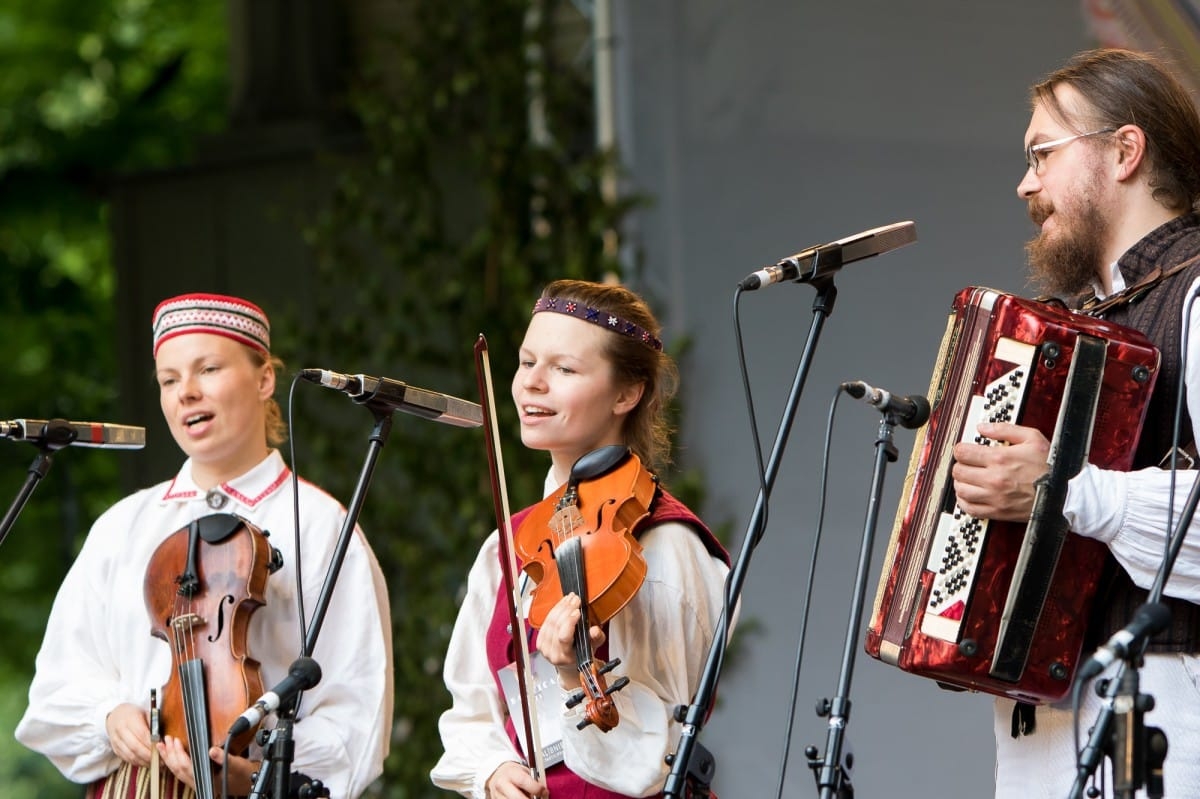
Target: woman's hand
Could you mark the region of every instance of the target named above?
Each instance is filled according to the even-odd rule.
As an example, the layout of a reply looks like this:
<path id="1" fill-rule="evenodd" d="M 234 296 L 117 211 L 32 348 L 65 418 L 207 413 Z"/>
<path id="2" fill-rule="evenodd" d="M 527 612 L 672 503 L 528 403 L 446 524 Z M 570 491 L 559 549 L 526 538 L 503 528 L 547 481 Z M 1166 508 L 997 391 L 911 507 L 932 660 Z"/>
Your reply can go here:
<path id="1" fill-rule="evenodd" d="M 124 703 L 113 709 L 106 718 L 105 723 L 106 731 L 113 751 L 120 759 L 135 766 L 144 767 L 149 765 L 152 752 L 148 716 L 147 711 L 133 704 Z"/>
<path id="2" fill-rule="evenodd" d="M 164 740 L 158 744 L 159 752 L 165 765 L 180 782 L 195 790 L 196 787 L 191 758 L 181 740 L 171 736 L 165 736 Z M 249 794 L 252 787 L 252 776 L 262 764 L 241 757 L 231 756 L 228 759 L 228 786 L 230 795 L 243 796 Z M 211 747 L 208 753 L 210 760 L 214 765 L 214 786 L 219 786 L 222 780 L 221 769 L 226 763 L 224 750 L 220 747 Z"/>
<path id="3" fill-rule="evenodd" d="M 546 660 L 558 669 L 561 683 L 569 689 L 579 686 L 577 660 L 574 647 L 575 630 L 581 617 L 581 600 L 575 593 L 568 593 L 551 608 L 538 632 L 537 643 L 538 650 Z M 592 649 L 599 647 L 606 640 L 601 627 L 594 625 L 588 630 Z"/>
<path id="4" fill-rule="evenodd" d="M 500 765 L 488 779 L 485 786 L 488 799 L 528 799 L 532 797 L 549 797 L 545 782 L 533 779 L 528 767 L 515 761 L 508 761 Z"/>

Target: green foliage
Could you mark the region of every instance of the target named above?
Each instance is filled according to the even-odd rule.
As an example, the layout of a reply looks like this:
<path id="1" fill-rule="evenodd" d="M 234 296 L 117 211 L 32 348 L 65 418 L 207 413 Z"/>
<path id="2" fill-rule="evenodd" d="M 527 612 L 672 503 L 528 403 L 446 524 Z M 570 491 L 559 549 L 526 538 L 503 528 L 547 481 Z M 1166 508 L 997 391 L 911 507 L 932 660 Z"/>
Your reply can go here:
<path id="1" fill-rule="evenodd" d="M 471 348 L 481 332 L 489 341 L 510 500 L 516 509 L 539 499 L 547 459 L 520 446 L 508 386 L 531 303 L 544 283 L 560 277 L 595 279 L 619 269 L 604 253 L 602 235 L 619 224 L 631 202 L 605 202 L 599 181 L 614 159 L 594 150 L 590 66 L 580 62 L 579 14 L 568 0 L 407 0 L 401 28 L 375 31 L 364 45 L 374 57 L 357 76 L 349 101 L 368 143 L 364 157 L 330 162 L 336 180 L 330 199 L 305 233 L 318 259 L 318 297 L 302 318 L 273 313 L 278 329 L 290 331 L 278 351 L 293 366 L 336 364 L 344 370 L 390 375 L 465 397 L 477 396 Z M 171 0 L 113 0 L 83 4 L 57 0 L 8 0 L 0 10 L 0 56 L 22 68 L 0 72 L 0 313 L 13 379 L 0 406 L 0 417 L 123 418 L 115 382 L 114 277 L 103 195 L 108 175 L 183 163 L 198 137 L 221 129 L 226 92 L 225 5 Z M 360 520 L 387 573 L 393 617 L 396 673 L 393 749 L 376 793 L 393 799 L 439 795 L 427 775 L 439 753 L 436 718 L 449 702 L 439 671 L 468 567 L 494 520 L 481 431 L 457 429 L 398 414 L 374 474 Z M 0 728 L 11 731 L 24 706 L 24 694 L 50 602 L 88 524 L 117 497 L 118 453 L 74 449 L 60 454 L 2 549 L 0 576 L 6 598 L 0 610 Z M 339 398 L 320 395 L 304 401 L 294 427 L 300 472 L 347 502 L 361 469 L 372 422 L 366 410 L 356 417 Z M 0 780 L 8 797 L 45 799 L 78 794 L 45 761 L 0 735 Z M 35 451 L 0 446 L 0 465 L 9 495 L 15 494 Z M 702 481 L 693 472 L 671 480 L 672 489 L 698 507 Z M 530 118 L 534 98 L 545 111 Z"/>
<path id="2" fill-rule="evenodd" d="M 0 76 L 0 173 L 58 171 L 65 181 L 88 188 L 107 173 L 178 164 L 198 134 L 220 129 L 226 93 L 226 32 L 223 6 L 209 3 L 188 3 L 177 0 L 113 0 L 81 4 L 64 0 L 8 0 L 0 10 L 0 52 L 8 66 Z"/>
<path id="3" fill-rule="evenodd" d="M 381 372 L 464 397 L 478 397 L 472 348 L 481 332 L 489 344 L 510 501 L 515 510 L 539 499 L 548 460 L 521 447 L 508 388 L 530 307 L 544 284 L 558 277 L 597 279 L 615 266 L 602 256 L 601 235 L 625 210 L 604 202 L 599 187 L 607 157 L 593 152 L 590 76 L 560 56 L 558 20 L 571 11 L 568 3 L 512 0 L 413 0 L 403 30 L 379 35 L 378 63 L 364 71 L 351 99 L 371 146 L 367 163 L 342 169 L 334 196 L 309 234 L 320 263 L 319 325 L 295 325 L 312 336 L 299 344 L 306 357 L 332 359 L 348 371 Z M 390 444 L 383 452 L 363 511 L 362 523 L 388 575 L 395 640 L 396 695 L 393 746 L 380 792 L 389 798 L 439 795 L 427 775 L 441 751 L 436 719 L 450 702 L 441 680 L 441 662 L 471 561 L 495 522 L 482 434 L 397 415 Z M 309 438 L 311 476 L 342 498 L 350 494 L 365 448 L 344 445 L 354 434 Z M 536 142 L 530 127 L 530 84 L 542 86 L 547 137 Z M 364 442 L 372 420 L 365 411 L 355 421 Z M 382 320 L 362 330 L 361 318 Z M 297 422 L 297 435 L 312 425 Z"/>
<path id="4" fill-rule="evenodd" d="M 219 129 L 223 118 L 226 34 L 223 5 L 129 0 L 83 4 L 61 0 L 7 0 L 0 13 L 0 157 L 0 324 L 9 376 L 0 405 L 1 418 L 125 419 L 116 391 L 115 286 L 103 192 L 107 179 L 116 171 L 156 167 L 181 161 L 197 134 Z M 24 698 L 51 601 L 91 521 L 118 497 L 118 453 L 71 448 L 58 453 L 4 542 L 0 556 L 0 584 L 6 589 L 0 616 L 0 728 L 11 732 L 24 708 Z M 66 783 L 46 760 L 23 749 L 8 734 L 0 737 L 0 780 L 7 798 L 77 796 L 79 788 Z M 20 444 L 0 446 L 0 496 L 6 504 L 18 493 L 37 452 Z"/>

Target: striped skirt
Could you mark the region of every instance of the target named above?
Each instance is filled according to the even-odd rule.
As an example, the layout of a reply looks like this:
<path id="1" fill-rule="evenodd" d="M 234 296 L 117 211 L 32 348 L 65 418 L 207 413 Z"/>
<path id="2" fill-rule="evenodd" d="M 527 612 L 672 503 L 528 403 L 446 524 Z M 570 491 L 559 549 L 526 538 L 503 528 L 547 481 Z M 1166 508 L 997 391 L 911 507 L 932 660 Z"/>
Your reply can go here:
<path id="1" fill-rule="evenodd" d="M 151 770 L 122 762 L 117 770 L 87 786 L 85 799 L 151 799 Z M 169 769 L 160 764 L 159 769 L 159 799 L 195 799 L 195 792 L 189 787 L 178 781 Z"/>

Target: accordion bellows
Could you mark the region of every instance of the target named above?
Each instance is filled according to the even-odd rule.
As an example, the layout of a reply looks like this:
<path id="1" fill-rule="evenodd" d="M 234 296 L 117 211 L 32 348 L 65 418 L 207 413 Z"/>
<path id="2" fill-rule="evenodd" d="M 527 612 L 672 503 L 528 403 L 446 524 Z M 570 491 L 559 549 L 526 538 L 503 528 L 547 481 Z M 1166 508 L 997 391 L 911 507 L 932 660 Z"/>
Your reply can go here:
<path id="1" fill-rule="evenodd" d="M 1071 534 L 1062 513 L 1067 483 L 1087 461 L 1108 469 L 1130 469 L 1158 369 L 1159 353 L 1141 333 L 1056 306 L 970 286 L 956 294 L 928 393 L 932 408 L 930 420 L 917 436 L 882 572 L 866 640 L 866 651 L 873 657 L 951 687 L 981 691 L 1037 704 L 1060 700 L 1071 686 L 1106 550 L 1102 543 Z M 950 475 L 953 445 L 961 440 L 998 444 L 978 436 L 977 425 L 986 421 L 1007 421 L 1039 429 L 1050 441 L 1049 473 L 1039 486 L 1028 523 L 992 521 L 971 517 L 958 508 Z"/>

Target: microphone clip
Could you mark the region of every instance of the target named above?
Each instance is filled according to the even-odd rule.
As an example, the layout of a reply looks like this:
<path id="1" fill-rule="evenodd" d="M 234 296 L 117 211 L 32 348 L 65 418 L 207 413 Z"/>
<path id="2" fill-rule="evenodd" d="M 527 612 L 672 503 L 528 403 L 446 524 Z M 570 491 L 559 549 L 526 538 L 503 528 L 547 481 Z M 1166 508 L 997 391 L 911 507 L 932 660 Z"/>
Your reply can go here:
<path id="1" fill-rule="evenodd" d="M 861 400 L 879 410 L 890 424 L 898 424 L 907 429 L 917 429 L 928 423 L 931 413 L 930 402 L 922 395 L 900 396 L 861 381 L 841 383 L 839 389 L 853 398 Z"/>

